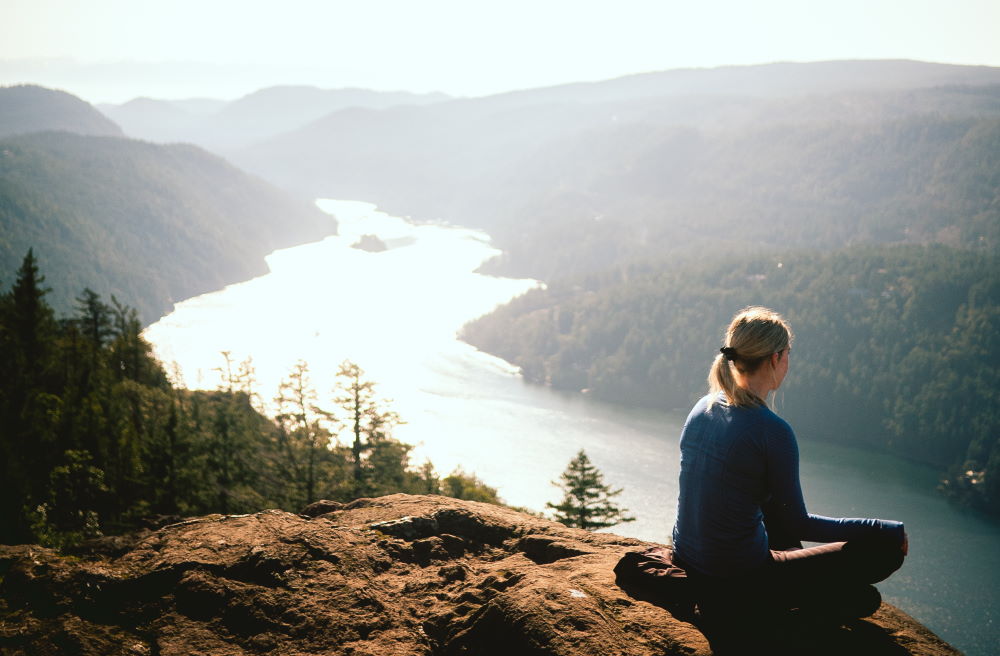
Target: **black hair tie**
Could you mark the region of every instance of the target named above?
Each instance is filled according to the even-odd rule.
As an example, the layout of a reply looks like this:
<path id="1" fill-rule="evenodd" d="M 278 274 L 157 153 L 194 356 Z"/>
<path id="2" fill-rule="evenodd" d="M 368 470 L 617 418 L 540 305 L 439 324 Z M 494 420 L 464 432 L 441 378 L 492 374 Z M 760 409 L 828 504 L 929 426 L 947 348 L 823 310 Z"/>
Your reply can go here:
<path id="1" fill-rule="evenodd" d="M 733 348 L 728 346 L 724 346 L 719 349 L 720 353 L 724 356 L 726 360 L 732 362 L 737 358 L 736 350 Z"/>

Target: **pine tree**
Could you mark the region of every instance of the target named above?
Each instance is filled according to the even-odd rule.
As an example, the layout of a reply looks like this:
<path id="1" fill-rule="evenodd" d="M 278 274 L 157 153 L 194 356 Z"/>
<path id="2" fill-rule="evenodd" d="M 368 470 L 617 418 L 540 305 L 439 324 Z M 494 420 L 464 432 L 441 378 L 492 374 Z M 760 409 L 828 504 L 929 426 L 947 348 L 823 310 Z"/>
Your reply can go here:
<path id="1" fill-rule="evenodd" d="M 634 521 L 635 517 L 627 516 L 627 510 L 614 504 L 611 499 L 622 492 L 621 488 L 614 490 L 603 482 L 603 474 L 591 462 L 582 448 L 561 475 L 561 483 L 552 482 L 565 493 L 562 502 L 558 504 L 546 503 L 547 507 L 553 509 L 555 520 L 567 526 L 591 530 L 610 527 L 620 523 Z"/>
<path id="2" fill-rule="evenodd" d="M 373 382 L 364 380 L 364 371 L 355 363 L 346 361 L 341 364 L 337 374 L 339 381 L 334 401 L 348 417 L 344 423 L 351 431 L 350 455 L 353 472 L 353 485 L 352 496 L 356 498 L 373 494 L 378 488 L 379 479 L 387 479 L 398 478 L 406 468 L 409 448 L 392 439 L 391 432 L 395 425 L 402 423 L 397 413 L 384 408 L 375 395 Z M 381 457 L 370 463 L 369 454 L 378 444 Z"/>
<path id="3" fill-rule="evenodd" d="M 502 505 L 497 489 L 488 485 L 474 474 L 466 473 L 461 467 L 457 467 L 453 472 L 440 481 L 440 494 L 454 498 L 488 503 Z"/>
<path id="4" fill-rule="evenodd" d="M 144 385 L 166 389 L 170 388 L 165 371 L 153 355 L 151 346 L 142 336 L 142 324 L 135 309 L 121 303 L 112 295 L 112 307 L 110 311 L 112 326 L 110 349 L 110 364 L 118 380 L 127 379 L 136 381 Z"/>
<path id="5" fill-rule="evenodd" d="M 297 485 L 301 493 L 295 501 L 299 507 L 307 505 L 318 499 L 318 495 L 331 477 L 330 432 L 324 427 L 322 419 L 330 414 L 317 406 L 317 394 L 310 381 L 308 363 L 300 360 L 292 369 L 287 380 L 282 380 L 276 400 L 279 410 L 276 418 L 278 426 L 281 457 L 280 465 L 286 473 L 286 477 Z"/>
<path id="6" fill-rule="evenodd" d="M 16 275 L 16 279 L 10 291 L 0 296 L 0 421 L 0 514 L 4 519 L 0 524 L 0 539 L 11 542 L 28 538 L 30 531 L 22 511 L 24 504 L 42 500 L 47 492 L 48 474 L 61 451 L 57 442 L 61 399 L 48 389 L 57 327 L 53 312 L 44 298 L 49 291 L 30 248 Z"/>
<path id="7" fill-rule="evenodd" d="M 16 364 L 25 377 L 24 384 L 33 385 L 40 379 L 55 328 L 53 312 L 43 298 L 52 290 L 44 286 L 45 278 L 40 272 L 33 250 L 29 249 L 17 274 L 16 280 L 9 294 L 9 322 L 8 329 L 16 347 Z"/>

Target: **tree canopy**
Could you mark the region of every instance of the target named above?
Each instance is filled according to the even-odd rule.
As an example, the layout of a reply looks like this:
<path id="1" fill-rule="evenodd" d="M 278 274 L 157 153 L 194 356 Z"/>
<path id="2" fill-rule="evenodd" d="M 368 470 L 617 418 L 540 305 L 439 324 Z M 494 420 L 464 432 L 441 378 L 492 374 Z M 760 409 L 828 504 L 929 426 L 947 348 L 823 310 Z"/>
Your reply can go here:
<path id="1" fill-rule="evenodd" d="M 950 491 L 975 506 L 1000 512 L 1000 340 L 1000 259 L 995 254 L 944 247 L 900 246 L 891 248 L 861 247 L 828 254 L 809 252 L 772 253 L 740 258 L 720 257 L 691 261 L 663 260 L 624 266 L 607 272 L 551 284 L 518 299 L 464 328 L 464 339 L 521 367 L 526 378 L 562 389 L 585 390 L 599 398 L 626 404 L 685 410 L 706 390 L 705 377 L 728 321 L 737 310 L 748 305 L 766 305 L 787 316 L 797 336 L 793 363 L 777 405 L 802 437 L 819 436 L 892 451 L 939 467 Z"/>
<path id="2" fill-rule="evenodd" d="M 0 138 L 0 270 L 13 271 L 28 248 L 46 261 L 46 272 L 54 288 L 48 302 L 60 312 L 72 312 L 75 302 L 73 285 L 80 279 L 104 297 L 112 296 L 137 309 L 142 319 L 150 323 L 170 309 L 173 303 L 266 272 L 264 256 L 275 249 L 323 237 L 335 231 L 335 222 L 323 213 L 236 169 L 220 158 L 189 145 L 162 146 L 120 138 L 78 135 L 62 132 L 46 132 Z"/>

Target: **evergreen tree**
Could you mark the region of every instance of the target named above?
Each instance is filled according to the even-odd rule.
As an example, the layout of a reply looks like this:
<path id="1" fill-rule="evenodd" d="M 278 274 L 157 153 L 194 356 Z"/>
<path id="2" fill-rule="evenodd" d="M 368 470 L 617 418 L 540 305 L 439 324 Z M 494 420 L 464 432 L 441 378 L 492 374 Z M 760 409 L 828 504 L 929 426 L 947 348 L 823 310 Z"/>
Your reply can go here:
<path id="1" fill-rule="evenodd" d="M 113 334 L 111 323 L 110 307 L 103 303 L 96 292 L 86 287 L 77 300 L 77 311 L 75 317 L 61 321 L 60 357 L 62 376 L 60 395 L 64 404 L 61 431 L 67 447 L 88 452 L 95 460 L 97 467 L 107 469 L 112 463 L 112 454 L 116 452 L 114 421 L 110 406 L 115 395 L 111 390 L 111 379 L 107 361 L 106 346 Z"/>
<path id="2" fill-rule="evenodd" d="M 466 473 L 461 467 L 457 467 L 453 472 L 440 481 L 440 493 L 453 498 L 476 501 L 498 505 L 502 504 L 497 489 L 488 485 L 477 476 L 473 474 Z"/>
<path id="3" fill-rule="evenodd" d="M 293 367 L 288 379 L 282 381 L 276 401 L 279 411 L 275 419 L 278 425 L 281 456 L 281 466 L 285 473 L 286 479 L 292 481 L 302 492 L 294 498 L 294 503 L 301 507 L 316 501 L 320 489 L 331 476 L 331 452 L 329 446 L 331 434 L 320 422 L 330 414 L 317 406 L 317 395 L 309 378 L 309 370 L 306 362 L 300 361 Z"/>
<path id="4" fill-rule="evenodd" d="M 375 395 L 373 382 L 364 380 L 364 371 L 355 363 L 346 360 L 341 366 L 337 374 L 339 381 L 335 402 L 347 415 L 346 425 L 350 428 L 352 441 L 350 447 L 353 482 L 352 496 L 356 498 L 373 494 L 381 482 L 385 483 L 400 478 L 407 465 L 409 449 L 391 438 L 391 429 L 401 421 L 397 413 L 384 408 Z M 379 450 L 379 457 L 373 462 L 368 462 L 368 453 L 375 449 Z"/>
<path id="5" fill-rule="evenodd" d="M 29 511 L 33 532 L 36 539 L 46 546 L 61 548 L 75 544 L 83 539 L 101 535 L 97 508 L 102 505 L 102 498 L 109 491 L 104 482 L 104 472 L 92 466 L 89 452 L 69 450 L 62 455 L 63 463 L 52 470 L 49 477 L 48 494 L 45 500 Z"/>
<path id="6" fill-rule="evenodd" d="M 112 295 L 111 319 L 113 328 L 112 333 L 113 338 L 110 345 L 110 364 L 118 379 L 130 379 L 145 385 L 166 389 L 170 387 L 166 374 L 161 364 L 154 358 L 150 344 L 142 336 L 142 324 L 135 309 L 122 304 Z"/>
<path id="7" fill-rule="evenodd" d="M 49 471 L 62 451 L 56 442 L 62 403 L 60 398 L 47 389 L 52 366 L 52 350 L 57 327 L 52 310 L 44 298 L 51 291 L 44 286 L 45 277 L 40 273 L 33 251 L 28 249 L 11 290 L 0 299 L 0 364 L 3 368 L 0 377 L 0 457 L 3 461 L 0 471 L 0 510 L 5 518 L 11 518 L 0 525 L 0 538 L 7 540 L 22 540 L 30 535 L 24 512 L 25 507 L 45 499 Z"/>
<path id="8" fill-rule="evenodd" d="M 113 334 L 111 318 L 111 308 L 100 300 L 100 296 L 89 288 L 85 288 L 81 295 L 77 299 L 78 321 L 81 334 L 87 339 L 96 360 L 96 354 L 99 354 Z"/>
<path id="9" fill-rule="evenodd" d="M 53 312 L 44 299 L 51 290 L 44 286 L 45 277 L 41 274 L 33 253 L 33 249 L 29 249 L 17 274 L 16 280 L 10 292 L 10 305 L 9 330 L 16 346 L 16 362 L 20 373 L 26 376 L 25 383 L 34 384 L 41 374 L 54 326 Z"/>
<path id="10" fill-rule="evenodd" d="M 582 448 L 560 476 L 562 483 L 553 483 L 564 491 L 563 501 L 557 505 L 548 502 L 546 506 L 554 510 L 555 520 L 567 526 L 591 530 L 610 527 L 620 523 L 634 521 L 635 517 L 627 516 L 627 510 L 614 504 L 611 499 L 622 492 L 621 488 L 614 490 L 603 482 L 603 474 L 591 462 Z"/>
<path id="11" fill-rule="evenodd" d="M 422 494 L 441 494 L 441 482 L 435 470 L 433 463 L 427 458 L 416 472 L 417 482 L 416 492 Z"/>
<path id="12" fill-rule="evenodd" d="M 260 507 L 263 499 L 258 485 L 264 452 L 263 432 L 245 390 L 249 382 L 242 377 L 252 375 L 246 368 L 234 369 L 234 363 L 229 352 L 222 352 L 224 364 L 216 370 L 221 374 L 218 390 L 211 400 L 213 411 L 208 436 L 203 445 L 206 449 L 206 462 L 211 472 L 216 491 L 217 511 L 224 514 L 246 512 Z"/>

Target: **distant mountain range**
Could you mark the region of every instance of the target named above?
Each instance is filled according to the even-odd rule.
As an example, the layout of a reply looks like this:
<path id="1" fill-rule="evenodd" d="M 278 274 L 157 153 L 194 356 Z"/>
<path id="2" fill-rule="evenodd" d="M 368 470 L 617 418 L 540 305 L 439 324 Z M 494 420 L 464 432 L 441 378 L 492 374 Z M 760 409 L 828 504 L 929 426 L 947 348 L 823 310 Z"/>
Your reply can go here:
<path id="1" fill-rule="evenodd" d="M 399 105 L 421 105 L 449 100 L 444 94 L 414 94 L 406 92 L 381 92 L 362 89 L 323 89 L 307 86 L 279 86 L 260 90 L 231 102 L 198 99 L 175 101 L 139 98 L 120 105 L 98 104 L 98 109 L 121 126 L 128 136 L 158 142 L 188 142 L 221 152 L 247 146 L 278 134 L 299 128 L 332 112 L 351 107 L 378 109 Z"/>
<path id="2" fill-rule="evenodd" d="M 966 174 L 979 158 L 994 161 L 995 122 L 1000 119 L 1000 69 L 903 61 L 796 64 L 672 71 L 425 105 L 337 111 L 304 127 L 230 154 L 231 160 L 283 187 L 306 195 L 364 199 L 415 218 L 443 219 L 487 229 L 507 253 L 503 272 L 546 278 L 601 269 L 617 262 L 723 242 L 741 249 L 785 243 L 831 247 L 870 239 L 875 242 L 998 239 L 997 230 L 979 214 L 993 212 L 988 190 Z M 980 227 L 957 235 L 952 225 L 957 215 Z"/>
<path id="3" fill-rule="evenodd" d="M 234 167 L 219 157 L 191 145 L 158 145 L 122 138 L 119 128 L 83 101 L 67 94 L 36 87 L 0 88 L 0 133 L 8 135 L 0 139 L 0 279 L 6 289 L 27 250 L 32 248 L 54 293 L 49 302 L 62 313 L 73 311 L 75 298 L 85 286 L 137 308 L 143 321 L 151 322 L 170 310 L 174 302 L 267 272 L 263 257 L 274 249 L 314 240 L 335 232 L 335 221 L 315 208 Z"/>
<path id="4" fill-rule="evenodd" d="M 494 106 L 536 104 L 559 102 L 584 103 L 602 103 L 638 100 L 644 98 L 713 95 L 766 98 L 838 93 L 846 91 L 893 91 L 944 86 L 1000 84 L 1000 70 L 994 67 L 954 65 L 903 60 L 858 60 L 803 63 L 778 63 L 758 65 L 679 69 L 636 74 L 603 81 L 576 83 L 505 93 L 480 99 Z"/>

